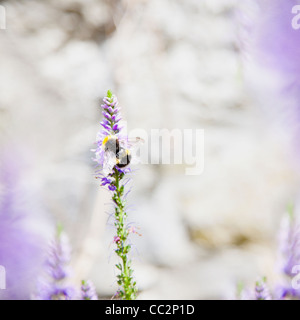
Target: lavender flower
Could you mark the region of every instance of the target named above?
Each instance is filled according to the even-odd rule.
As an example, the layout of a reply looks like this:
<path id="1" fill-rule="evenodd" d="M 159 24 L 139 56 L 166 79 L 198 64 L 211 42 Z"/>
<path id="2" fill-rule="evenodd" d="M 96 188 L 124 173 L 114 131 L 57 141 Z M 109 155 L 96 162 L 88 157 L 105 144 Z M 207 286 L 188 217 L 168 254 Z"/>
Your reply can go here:
<path id="1" fill-rule="evenodd" d="M 106 157 L 108 153 L 105 146 L 109 146 L 109 150 L 114 156 L 121 151 L 119 147 L 120 140 L 124 144 L 129 139 L 122 131 L 123 128 L 120 122 L 122 119 L 120 112 L 121 108 L 119 107 L 119 103 L 116 97 L 108 90 L 107 95 L 103 100 L 104 104 L 100 105 L 104 111 L 102 113 L 104 117 L 100 124 L 102 128 L 97 135 L 97 147 L 95 151 L 95 162 L 102 167 L 101 184 L 103 186 L 107 186 L 109 190 L 114 191 L 116 187 L 114 183 L 114 178 L 112 174 L 113 168 L 125 174 L 131 171 L 128 167 L 121 168 L 121 166 L 114 166 L 118 162 L 112 163 L 107 169 L 105 166 L 109 164 Z M 110 159 L 111 161 L 114 159 Z"/>
<path id="2" fill-rule="evenodd" d="M 266 284 L 266 278 L 264 278 L 261 280 L 256 282 L 255 291 L 255 296 L 256 300 L 272 300 L 269 289 Z"/>
<path id="3" fill-rule="evenodd" d="M 299 125 L 300 117 L 300 43 L 299 30 L 295 30 L 292 25 L 292 20 L 295 15 L 291 13 L 293 7 L 300 4 L 298 0 L 256 0 L 260 8 L 259 12 L 253 22 L 251 39 L 252 49 L 249 49 L 254 62 L 258 65 L 260 75 L 263 67 L 269 76 L 265 83 L 260 83 L 258 88 L 263 96 L 264 101 L 263 105 L 271 109 L 271 118 L 279 122 L 290 136 L 292 144 L 298 145 L 300 133 L 300 127 Z M 299 148 L 292 148 L 292 151 L 299 154 Z"/>
<path id="4" fill-rule="evenodd" d="M 281 227 L 281 240 L 280 249 L 283 256 L 282 265 L 282 271 L 289 277 L 294 277 L 292 270 L 294 266 L 300 264 L 300 226 L 295 217 L 292 210 L 291 212 L 290 210 L 290 214 L 283 219 Z"/>
<path id="5" fill-rule="evenodd" d="M 0 265 L 4 267 L 6 271 L 6 290 L 0 290 L 0 299 L 17 300 L 30 299 L 31 293 L 34 288 L 35 279 L 42 269 L 42 256 L 44 244 L 44 238 L 27 227 L 31 224 L 31 211 L 32 207 L 28 195 L 28 188 L 22 186 L 22 181 L 24 177 L 23 172 L 29 172 L 28 168 L 23 168 L 24 164 L 24 157 L 22 162 L 20 162 L 20 152 L 16 155 L 9 149 L 5 150 L 2 146 L 0 161 L 0 261 Z"/>
<path id="6" fill-rule="evenodd" d="M 256 282 L 254 292 L 252 287 L 244 287 L 244 283 L 238 283 L 237 290 L 236 289 L 235 299 L 240 300 L 272 300 L 271 294 L 269 289 L 266 283 L 266 279 L 265 277 L 260 280 Z"/>
<path id="7" fill-rule="evenodd" d="M 261 63 L 277 72 L 280 72 L 286 79 L 288 81 L 299 87 L 300 85 L 300 63 L 299 59 L 300 53 L 300 41 L 299 32 L 293 29 L 292 24 L 292 20 L 294 16 L 292 13 L 292 9 L 295 5 L 299 4 L 299 0 L 264 0 L 262 1 L 258 1 L 260 8 L 261 6 L 260 15 L 256 22 L 256 26 L 254 30 L 254 43 L 256 56 Z"/>
<path id="8" fill-rule="evenodd" d="M 81 290 L 81 300 L 98 300 L 98 296 L 97 296 L 95 288 L 92 282 L 88 280 L 89 281 L 82 281 Z"/>
<path id="9" fill-rule="evenodd" d="M 294 214 L 294 210 L 291 205 L 288 210 L 290 215 L 285 216 L 281 223 L 280 240 L 280 256 L 279 265 L 280 271 L 284 274 L 286 278 L 283 284 L 280 284 L 277 289 L 277 294 L 279 299 L 290 297 L 296 298 L 300 298 L 300 290 L 294 289 L 292 286 L 292 279 L 295 275 L 293 271 L 294 266 L 300 265 L 300 225 L 296 218 Z"/>
<path id="10" fill-rule="evenodd" d="M 115 207 L 114 224 L 116 228 L 116 235 L 113 241 L 117 248 L 114 250 L 121 260 L 116 266 L 120 272 L 117 276 L 117 282 L 120 287 L 118 296 L 123 299 L 128 300 L 132 300 L 136 298 L 137 291 L 135 282 L 132 277 L 133 273 L 131 266 L 131 262 L 128 256 L 130 252 L 131 247 L 127 239 L 131 231 L 126 226 L 127 213 L 125 211 L 125 188 L 124 177 L 131 170 L 127 167 L 128 162 L 124 164 L 120 165 L 122 157 L 119 155 L 123 153 L 126 160 L 128 155 L 126 147 L 121 148 L 121 141 L 126 141 L 127 137 L 122 132 L 122 128 L 120 124 L 121 116 L 117 98 L 108 90 L 107 95 L 103 100 L 102 109 L 104 118 L 101 123 L 102 128 L 98 134 L 97 148 L 95 151 L 95 160 L 100 167 L 100 171 L 97 177 L 101 179 L 101 186 L 105 186 L 112 194 L 112 200 Z"/>
<path id="11" fill-rule="evenodd" d="M 75 296 L 75 291 L 73 287 L 64 283 L 64 282 L 70 275 L 70 269 L 68 265 L 70 261 L 70 255 L 71 251 L 67 236 L 63 232 L 60 226 L 58 228 L 56 237 L 51 242 L 49 246 L 49 250 L 48 257 L 45 263 L 45 276 L 39 280 L 38 285 L 38 292 L 35 299 L 44 300 L 72 300 Z"/>

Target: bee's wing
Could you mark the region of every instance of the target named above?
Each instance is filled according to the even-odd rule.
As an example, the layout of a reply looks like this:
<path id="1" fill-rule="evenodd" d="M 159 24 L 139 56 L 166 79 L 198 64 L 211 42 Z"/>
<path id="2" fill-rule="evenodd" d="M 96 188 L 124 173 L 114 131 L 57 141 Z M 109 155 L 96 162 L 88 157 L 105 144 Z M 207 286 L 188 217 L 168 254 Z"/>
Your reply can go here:
<path id="1" fill-rule="evenodd" d="M 138 138 L 129 138 L 124 142 L 126 143 L 124 147 L 122 148 L 128 149 L 130 150 L 131 158 L 131 164 L 136 164 L 140 163 L 140 159 L 138 153 L 139 148 L 143 145 L 145 141 L 141 138 L 137 137 Z"/>
<path id="2" fill-rule="evenodd" d="M 109 151 L 106 151 L 104 155 L 103 168 L 103 172 L 105 176 L 106 176 L 112 172 L 112 170 L 116 164 L 116 157 L 114 153 Z"/>
<path id="3" fill-rule="evenodd" d="M 120 142 L 121 147 L 125 149 L 130 149 L 130 151 L 134 151 L 141 147 L 141 145 L 143 145 L 145 141 L 141 138 L 137 137 L 136 138 L 132 138 L 122 139 L 119 140 Z"/>

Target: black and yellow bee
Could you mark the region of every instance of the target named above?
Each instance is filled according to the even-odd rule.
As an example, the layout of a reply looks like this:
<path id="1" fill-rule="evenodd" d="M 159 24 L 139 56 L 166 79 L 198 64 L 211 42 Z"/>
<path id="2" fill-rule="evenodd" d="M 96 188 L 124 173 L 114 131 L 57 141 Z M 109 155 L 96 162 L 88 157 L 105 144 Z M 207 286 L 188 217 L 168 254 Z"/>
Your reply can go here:
<path id="1" fill-rule="evenodd" d="M 140 138 L 122 140 L 113 134 L 109 136 L 105 137 L 102 143 L 103 148 L 105 153 L 104 154 L 103 171 L 106 176 L 113 171 L 111 170 L 116 166 L 120 168 L 124 168 L 131 162 L 132 158 L 132 152 L 130 149 L 134 148 L 140 145 L 144 141 Z"/>

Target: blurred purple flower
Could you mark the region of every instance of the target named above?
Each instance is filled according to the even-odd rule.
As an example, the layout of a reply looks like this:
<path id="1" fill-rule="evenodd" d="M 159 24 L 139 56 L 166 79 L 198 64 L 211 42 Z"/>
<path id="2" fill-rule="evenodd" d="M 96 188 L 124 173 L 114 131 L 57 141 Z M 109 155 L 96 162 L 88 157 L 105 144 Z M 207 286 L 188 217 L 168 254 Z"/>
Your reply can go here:
<path id="1" fill-rule="evenodd" d="M 55 239 L 52 240 L 49 247 L 49 254 L 48 258 L 46 262 L 46 270 L 50 277 L 58 281 L 62 280 L 66 278 L 70 275 L 70 268 L 67 264 L 70 262 L 71 254 L 71 250 L 68 238 L 62 231 L 59 231 Z"/>
<path id="2" fill-rule="evenodd" d="M 75 298 L 76 294 L 76 290 L 71 286 L 62 285 L 55 283 L 49 284 L 51 283 L 43 282 L 41 281 L 38 286 L 38 290 L 39 290 L 38 294 L 33 298 L 36 300 L 71 300 Z"/>
<path id="3" fill-rule="evenodd" d="M 82 281 L 81 290 L 81 300 L 98 300 L 98 296 L 97 295 L 96 290 L 92 282 L 88 280 L 86 281 Z"/>
<path id="4" fill-rule="evenodd" d="M 4 267 L 6 271 L 6 290 L 0 290 L 0 299 L 30 299 L 35 285 L 35 279 L 41 270 L 44 244 L 44 240 L 42 236 L 30 229 L 30 225 L 32 218 L 30 214 L 32 207 L 28 198 L 28 193 L 30 189 L 30 182 L 26 187 L 22 185 L 24 177 L 24 173 L 30 171 L 25 165 L 24 157 L 20 157 L 20 152 L 16 157 L 11 150 L 2 148 L 0 163 L 0 259 L 0 265 Z"/>
<path id="5" fill-rule="evenodd" d="M 255 30 L 254 50 L 256 51 L 256 56 L 261 63 L 266 66 L 271 68 L 282 75 L 291 87 L 300 86 L 300 38 L 298 30 L 293 29 L 292 24 L 292 20 L 294 16 L 292 13 L 292 9 L 295 5 L 300 4 L 299 0 L 263 0 L 258 2 L 261 8 L 260 16 L 257 20 Z"/>
<path id="6" fill-rule="evenodd" d="M 300 290 L 297 290 L 292 287 L 292 278 L 295 277 L 295 273 L 293 273 L 293 268 L 298 265 L 300 265 L 300 225 L 297 219 L 294 214 L 292 206 L 289 209 L 289 215 L 285 216 L 282 221 L 280 231 L 280 252 L 279 269 L 286 277 L 285 282 L 277 286 L 276 292 L 279 299 L 290 297 L 295 297 L 300 298 Z"/>
<path id="7" fill-rule="evenodd" d="M 68 239 L 66 235 L 62 230 L 61 227 L 58 227 L 57 236 L 50 242 L 48 256 L 45 263 L 45 276 L 39 279 L 37 286 L 37 293 L 35 298 L 39 300 L 69 300 L 74 299 L 76 294 L 76 290 L 71 285 L 65 284 L 65 280 L 69 277 L 71 272 L 68 264 L 69 264 L 71 256 L 71 250 Z"/>
<path id="8" fill-rule="evenodd" d="M 115 243 L 119 243 L 121 240 L 119 236 L 114 236 L 113 242 Z"/>
<path id="9" fill-rule="evenodd" d="M 292 272 L 293 267 L 300 264 L 300 226 L 295 217 L 290 215 L 285 217 L 284 218 L 281 225 L 281 233 L 280 237 L 281 241 L 280 249 L 283 257 L 282 264 L 282 270 L 287 276 L 292 277 L 295 275 Z"/>
<path id="10" fill-rule="evenodd" d="M 298 144 L 300 133 L 300 34 L 300 30 L 295 30 L 292 25 L 292 21 L 295 16 L 292 12 L 293 7 L 300 4 L 300 0 L 256 0 L 259 9 L 252 21 L 251 31 L 248 39 L 251 44 L 248 48 L 250 54 L 257 69 L 256 73 L 252 73 L 254 86 L 258 92 L 263 97 L 259 104 L 269 110 L 269 119 L 280 125 L 284 130 L 286 137 L 291 144 L 291 148 L 299 157 L 299 148 L 295 148 Z"/>
<path id="11" fill-rule="evenodd" d="M 256 282 L 255 291 L 255 299 L 258 300 L 272 300 L 269 289 L 267 286 L 265 277 L 261 280 Z"/>

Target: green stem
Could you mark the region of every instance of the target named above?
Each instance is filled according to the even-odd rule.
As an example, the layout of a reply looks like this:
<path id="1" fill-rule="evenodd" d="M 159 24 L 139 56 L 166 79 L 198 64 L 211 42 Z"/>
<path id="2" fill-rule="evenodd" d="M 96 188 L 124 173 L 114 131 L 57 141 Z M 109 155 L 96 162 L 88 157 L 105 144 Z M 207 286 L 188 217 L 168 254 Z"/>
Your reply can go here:
<path id="1" fill-rule="evenodd" d="M 130 266 L 131 261 L 127 258 L 131 248 L 127 243 L 128 231 L 125 224 L 127 215 L 124 209 L 126 205 L 122 199 L 124 192 L 124 187 L 120 183 L 122 178 L 124 174 L 120 173 L 115 167 L 114 172 L 115 184 L 116 190 L 113 196 L 113 200 L 116 204 L 115 213 L 115 218 L 116 220 L 115 225 L 117 229 L 117 237 L 121 240 L 117 242 L 117 247 L 116 254 L 121 258 L 122 264 L 116 265 L 121 272 L 118 276 L 118 283 L 122 289 L 119 295 L 124 300 L 135 300 L 137 291 L 136 284 L 132 278 L 132 270 Z"/>

